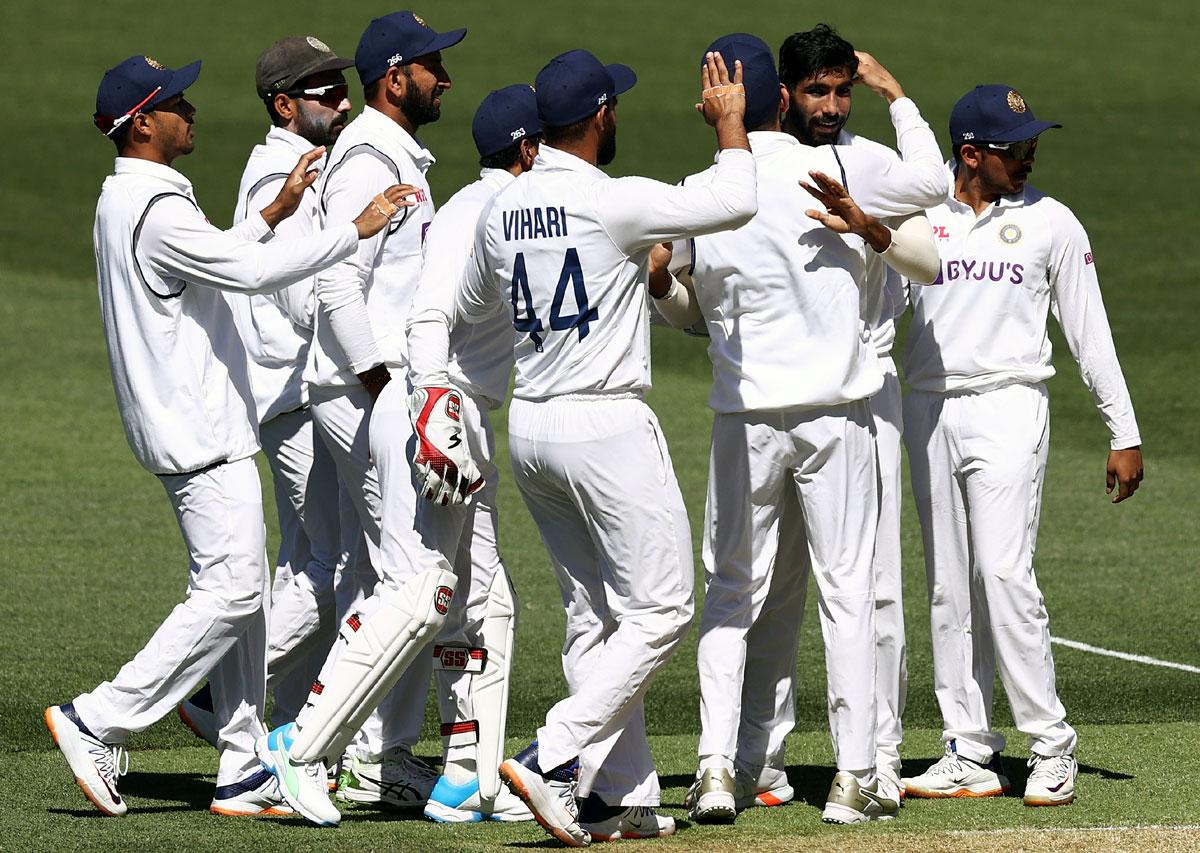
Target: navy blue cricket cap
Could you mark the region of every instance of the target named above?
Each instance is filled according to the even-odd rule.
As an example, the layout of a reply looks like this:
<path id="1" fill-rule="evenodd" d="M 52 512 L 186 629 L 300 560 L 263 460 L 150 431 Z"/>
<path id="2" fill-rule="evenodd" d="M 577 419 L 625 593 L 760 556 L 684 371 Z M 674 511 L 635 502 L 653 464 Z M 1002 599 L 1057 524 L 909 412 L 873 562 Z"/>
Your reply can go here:
<path id="1" fill-rule="evenodd" d="M 978 85 L 958 100 L 951 111 L 949 127 L 952 144 L 983 142 L 1005 143 L 1022 141 L 1033 138 L 1050 128 L 1062 128 L 1061 124 L 1037 120 L 1019 92 L 1006 84 Z"/>
<path id="2" fill-rule="evenodd" d="M 780 100 L 780 83 L 772 50 L 761 38 L 745 33 L 734 33 L 717 38 L 705 51 L 720 53 L 732 80 L 735 61 L 741 60 L 746 100 L 744 124 L 747 128 L 759 127 L 778 115 Z"/>
<path id="3" fill-rule="evenodd" d="M 514 84 L 489 93 L 477 109 L 472 122 L 472 134 L 477 150 L 482 158 L 498 153 L 515 144 L 521 139 L 542 133 L 543 128 L 538 114 L 537 99 L 532 87 L 527 84 Z"/>
<path id="4" fill-rule="evenodd" d="M 389 68 L 410 63 L 419 57 L 434 53 L 457 44 L 465 37 L 467 30 L 462 28 L 440 33 L 429 27 L 421 17 L 409 11 L 398 11 L 372 20 L 362 34 L 355 55 L 355 64 L 363 87 L 381 78 Z"/>
<path id="5" fill-rule="evenodd" d="M 557 55 L 537 74 L 535 85 L 538 112 L 544 124 L 556 127 L 566 127 L 591 116 L 616 96 L 632 88 L 637 80 L 636 74 L 628 66 L 621 64 L 604 65 L 591 53 L 581 48 Z"/>
<path id="6" fill-rule="evenodd" d="M 153 109 L 156 105 L 181 93 L 193 84 L 200 72 L 202 62 L 198 60 L 177 70 L 166 67 L 151 57 L 135 54 L 106 72 L 98 86 L 94 123 L 103 134 L 110 136 L 135 114 Z"/>

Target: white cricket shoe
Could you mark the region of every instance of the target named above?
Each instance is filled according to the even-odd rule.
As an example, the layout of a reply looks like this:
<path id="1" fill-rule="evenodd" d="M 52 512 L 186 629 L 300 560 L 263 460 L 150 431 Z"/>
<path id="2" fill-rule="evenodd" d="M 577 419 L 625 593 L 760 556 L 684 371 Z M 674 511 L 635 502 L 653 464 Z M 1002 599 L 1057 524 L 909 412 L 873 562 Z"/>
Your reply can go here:
<path id="1" fill-rule="evenodd" d="M 573 847 L 589 846 L 592 836 L 578 824 L 578 807 L 574 797 L 577 762 L 567 762 L 544 774 L 539 765 L 537 742 L 535 741 L 514 757 L 505 761 L 499 769 L 501 779 L 511 792 L 524 802 L 540 826 L 564 844 Z"/>
<path id="2" fill-rule="evenodd" d="M 840 771 L 835 774 L 822 816 L 823 822 L 835 824 L 857 824 L 875 820 L 888 820 L 895 817 L 900 807 L 899 792 L 886 778 L 876 774 L 871 785 L 863 786 L 853 774 L 845 771 Z"/>
<path id="3" fill-rule="evenodd" d="M 736 784 L 732 774 L 723 768 L 710 768 L 699 772 L 695 780 L 685 795 L 684 804 L 689 811 L 689 818 L 698 823 L 732 823 L 736 817 Z"/>
<path id="4" fill-rule="evenodd" d="M 1071 804 L 1075 797 L 1075 784 L 1078 772 L 1078 764 L 1073 754 L 1048 757 L 1034 753 L 1027 762 L 1032 771 L 1028 778 L 1024 795 L 1024 805 L 1029 806 L 1059 806 Z"/>
<path id="5" fill-rule="evenodd" d="M 343 764 L 336 795 L 338 800 L 365 803 L 377 803 L 401 809 L 419 809 L 424 807 L 438 779 L 438 774 L 431 766 L 414 757 L 407 748 L 395 748 L 384 753 L 380 762 L 364 762 L 355 755 L 349 764 Z"/>
<path id="6" fill-rule="evenodd" d="M 501 822 L 516 822 L 533 820 L 533 815 L 521 800 L 502 785 L 494 800 L 486 801 L 482 799 L 477 775 L 462 784 L 454 784 L 444 775 L 439 777 L 424 809 L 424 817 L 439 823 L 468 823 L 489 820 Z"/>
<path id="7" fill-rule="evenodd" d="M 589 795 L 580 806 L 578 822 L 590 834 L 592 842 L 605 842 L 626 839 L 644 839 L 675 835 L 676 827 L 674 819 L 668 816 L 659 815 L 653 806 L 610 806 L 595 795 Z"/>
<path id="8" fill-rule="evenodd" d="M 754 807 L 770 807 L 783 805 L 794 800 L 794 788 L 790 785 L 785 771 L 780 768 L 765 766 L 755 773 L 739 767 L 735 775 L 735 803 L 738 810 Z"/>
<path id="9" fill-rule="evenodd" d="M 278 782 L 278 789 L 286 803 L 307 820 L 319 826 L 335 826 L 339 824 L 341 815 L 330 801 L 327 783 L 327 771 L 322 763 L 308 764 L 293 761 L 290 754 L 295 734 L 295 723 L 289 723 L 270 732 L 256 740 L 255 752 L 265 769 L 272 773 Z"/>
<path id="10" fill-rule="evenodd" d="M 291 815 L 295 812 L 284 800 L 280 793 L 277 780 L 268 770 L 260 769 L 243 779 L 230 785 L 218 786 L 209 810 L 214 814 L 228 816 Z"/>
<path id="11" fill-rule="evenodd" d="M 217 749 L 219 733 L 213 708 L 210 688 L 207 684 L 190 697 L 179 704 L 177 712 L 181 722 L 197 736 L 213 747 Z"/>
<path id="12" fill-rule="evenodd" d="M 78 785 L 88 799 L 103 813 L 110 816 L 126 815 L 127 806 L 117 791 L 118 779 L 128 770 L 128 754 L 122 745 L 105 743 L 94 736 L 79 718 L 71 702 L 60 706 L 49 706 L 44 713 L 44 720 L 56 744 L 66 759 Z"/>
<path id="13" fill-rule="evenodd" d="M 1010 789 L 1010 782 L 1001 772 L 999 756 L 994 754 L 989 762 L 982 764 L 957 754 L 956 740 L 950 739 L 947 743 L 942 758 L 920 775 L 902 780 L 907 795 L 919 798 L 978 797 L 1000 796 Z"/>

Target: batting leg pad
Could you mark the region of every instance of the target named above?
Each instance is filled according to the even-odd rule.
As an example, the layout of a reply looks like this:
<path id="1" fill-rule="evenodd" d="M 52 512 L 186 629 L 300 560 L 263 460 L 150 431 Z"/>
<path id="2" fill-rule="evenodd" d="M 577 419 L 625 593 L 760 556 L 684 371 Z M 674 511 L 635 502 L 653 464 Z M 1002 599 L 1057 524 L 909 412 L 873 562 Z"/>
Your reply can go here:
<path id="1" fill-rule="evenodd" d="M 435 667 L 440 697 L 453 693 L 458 698 L 456 718 L 443 721 L 441 732 L 446 747 L 476 745 L 476 761 L 481 799 L 492 800 L 499 792 L 498 769 L 504 758 L 504 744 L 517 604 L 513 589 L 505 571 L 500 568 L 491 584 L 479 633 L 481 648 L 458 646 L 435 646 Z"/>
<path id="2" fill-rule="evenodd" d="M 340 757 L 356 732 L 418 654 L 422 653 L 442 628 L 455 590 L 456 577 L 452 572 L 431 568 L 395 588 L 382 585 L 376 589 L 378 604 L 367 618 L 352 612 L 341 626 L 342 653 L 336 664 L 322 672 L 323 679 L 314 683 L 307 705 L 298 718 L 297 732 L 291 751 L 294 760 L 310 763 Z"/>

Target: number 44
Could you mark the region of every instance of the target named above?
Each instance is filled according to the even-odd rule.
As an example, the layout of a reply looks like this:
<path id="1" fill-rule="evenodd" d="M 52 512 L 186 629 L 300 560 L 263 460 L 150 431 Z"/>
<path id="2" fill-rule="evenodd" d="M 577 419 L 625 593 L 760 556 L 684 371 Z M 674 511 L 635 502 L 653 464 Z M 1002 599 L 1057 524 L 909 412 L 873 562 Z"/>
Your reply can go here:
<path id="1" fill-rule="evenodd" d="M 578 339 L 582 340 L 589 334 L 591 321 L 598 320 L 597 308 L 590 308 L 583 273 L 576 248 L 569 248 L 566 253 L 550 309 L 550 327 L 554 332 L 578 328 Z M 537 317 L 529 286 L 524 255 L 519 252 L 515 256 L 511 294 L 514 329 L 529 335 L 537 352 L 542 352 L 544 327 L 541 320 Z M 573 285 L 573 294 L 576 305 L 576 313 L 569 315 L 561 314 L 568 284 Z M 518 304 L 519 298 L 524 305 Z"/>

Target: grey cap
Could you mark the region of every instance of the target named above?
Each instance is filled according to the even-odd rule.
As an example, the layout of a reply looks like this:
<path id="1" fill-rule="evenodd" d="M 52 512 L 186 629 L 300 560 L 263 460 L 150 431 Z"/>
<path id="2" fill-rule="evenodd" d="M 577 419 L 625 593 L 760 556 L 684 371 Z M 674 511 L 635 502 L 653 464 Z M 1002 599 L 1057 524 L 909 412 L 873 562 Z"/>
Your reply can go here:
<path id="1" fill-rule="evenodd" d="M 257 60 L 255 80 L 259 97 L 265 100 L 280 92 L 285 92 L 295 86 L 298 81 L 310 75 L 325 71 L 345 69 L 354 65 L 354 60 L 337 57 L 325 43 L 312 36 L 294 36 L 280 39 L 264 51 Z"/>

